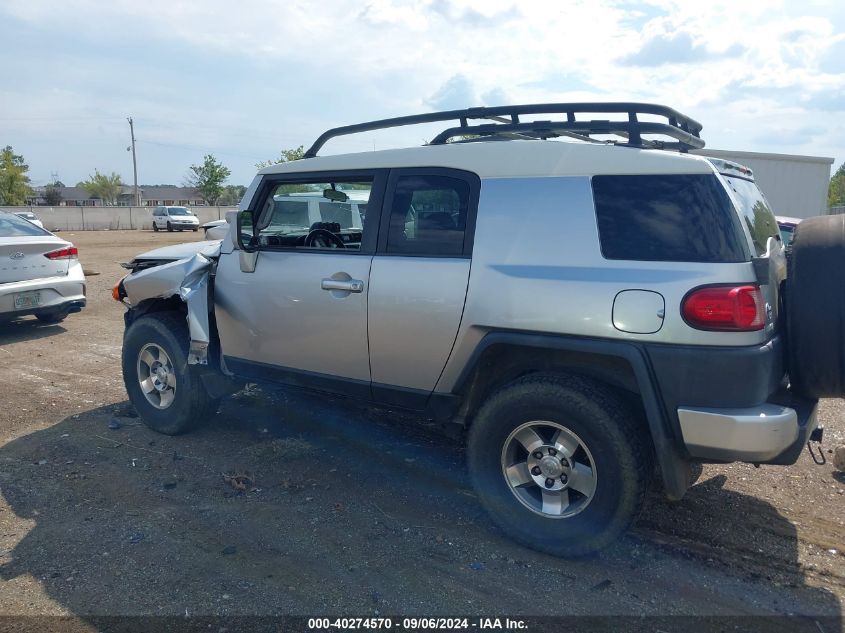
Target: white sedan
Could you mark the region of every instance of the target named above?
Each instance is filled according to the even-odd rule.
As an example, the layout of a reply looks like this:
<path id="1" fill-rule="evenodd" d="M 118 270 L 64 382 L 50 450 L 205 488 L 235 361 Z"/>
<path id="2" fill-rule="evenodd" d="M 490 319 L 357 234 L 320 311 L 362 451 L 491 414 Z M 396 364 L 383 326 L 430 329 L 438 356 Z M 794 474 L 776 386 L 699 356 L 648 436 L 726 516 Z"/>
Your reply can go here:
<path id="1" fill-rule="evenodd" d="M 78 258 L 77 247 L 15 214 L 0 211 L 0 320 L 10 320 L 25 315 L 34 315 L 43 323 L 58 323 L 71 313 L 80 311 L 86 304 L 86 285 L 83 270 Z"/>

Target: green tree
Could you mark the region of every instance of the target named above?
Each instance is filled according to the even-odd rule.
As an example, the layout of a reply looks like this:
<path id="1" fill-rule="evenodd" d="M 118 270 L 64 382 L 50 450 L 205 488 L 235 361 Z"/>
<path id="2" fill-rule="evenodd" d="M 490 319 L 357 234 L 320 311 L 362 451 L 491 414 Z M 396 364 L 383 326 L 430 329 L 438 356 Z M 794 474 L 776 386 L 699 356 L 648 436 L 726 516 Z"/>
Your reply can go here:
<path id="1" fill-rule="evenodd" d="M 186 185 L 196 188 L 200 196 L 206 204 L 215 205 L 220 198 L 224 191 L 223 184 L 231 174 L 230 170 L 215 159 L 212 154 L 204 155 L 203 165 L 190 165 L 190 172 L 184 181 Z"/>
<path id="2" fill-rule="evenodd" d="M 829 207 L 841 205 L 845 205 L 845 162 L 836 171 L 830 182 L 828 194 L 828 205 Z"/>
<path id="3" fill-rule="evenodd" d="M 59 180 L 45 185 L 44 198 L 48 206 L 58 206 L 63 198 L 62 189 L 64 186 Z"/>
<path id="4" fill-rule="evenodd" d="M 286 149 L 282 150 L 278 159 L 272 159 L 267 161 L 263 161 L 256 164 L 256 168 L 260 170 L 266 167 L 273 165 L 303 159 L 305 152 L 304 146 L 301 145 L 292 149 Z"/>
<path id="5" fill-rule="evenodd" d="M 121 191 L 122 184 L 120 175 L 115 172 L 108 174 L 101 173 L 96 169 L 94 175 L 89 176 L 88 180 L 78 183 L 77 186 L 86 190 L 92 197 L 101 199 L 106 206 L 115 206 L 119 195 Z"/>
<path id="6" fill-rule="evenodd" d="M 11 206 L 24 205 L 28 197 L 33 193 L 29 185 L 30 180 L 27 174 L 29 168 L 22 155 L 15 154 L 11 146 L 7 146 L 0 151 L 0 203 Z"/>
<path id="7" fill-rule="evenodd" d="M 247 188 L 242 185 L 228 185 L 223 188 L 223 192 L 218 202 L 219 205 L 224 206 L 233 206 L 238 205 L 241 199 L 245 193 Z"/>

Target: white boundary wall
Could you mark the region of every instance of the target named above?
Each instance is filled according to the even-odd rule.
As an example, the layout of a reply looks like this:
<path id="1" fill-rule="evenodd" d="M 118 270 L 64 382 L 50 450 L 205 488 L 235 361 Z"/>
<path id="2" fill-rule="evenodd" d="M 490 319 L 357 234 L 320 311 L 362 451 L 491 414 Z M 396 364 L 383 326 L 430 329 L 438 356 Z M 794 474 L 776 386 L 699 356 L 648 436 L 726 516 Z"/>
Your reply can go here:
<path id="1" fill-rule="evenodd" d="M 155 207 L 72 207 L 24 206 L 12 207 L 2 206 L 0 210 L 9 212 L 32 211 L 41 219 L 45 228 L 52 231 L 73 230 L 107 230 L 152 229 L 152 213 Z M 226 211 L 235 210 L 235 207 L 191 207 L 191 211 L 199 218 L 200 224 L 211 221 L 225 218 Z"/>

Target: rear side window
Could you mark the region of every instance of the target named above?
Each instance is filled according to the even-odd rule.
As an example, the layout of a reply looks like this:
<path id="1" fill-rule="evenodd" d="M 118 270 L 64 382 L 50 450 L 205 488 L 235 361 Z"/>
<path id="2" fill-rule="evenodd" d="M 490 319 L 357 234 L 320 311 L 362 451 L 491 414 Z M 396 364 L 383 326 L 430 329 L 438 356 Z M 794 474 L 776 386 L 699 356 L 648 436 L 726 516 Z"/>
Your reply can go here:
<path id="1" fill-rule="evenodd" d="M 727 183 L 736 195 L 743 218 L 749 229 L 757 256 L 766 254 L 768 238 L 780 235 L 776 219 L 767 202 L 755 183 L 745 179 L 734 177 L 724 177 Z"/>
<path id="2" fill-rule="evenodd" d="M 387 253 L 441 256 L 462 256 L 470 193 L 469 183 L 461 179 L 433 175 L 429 176 L 403 176 L 398 179 L 394 192 L 387 245 Z"/>
<path id="3" fill-rule="evenodd" d="M 606 259 L 645 261 L 668 261 L 722 263 L 747 261 L 748 257 L 742 233 L 729 196 L 715 175 L 697 175 L 658 175 L 594 176 L 592 182 L 602 254 Z"/>

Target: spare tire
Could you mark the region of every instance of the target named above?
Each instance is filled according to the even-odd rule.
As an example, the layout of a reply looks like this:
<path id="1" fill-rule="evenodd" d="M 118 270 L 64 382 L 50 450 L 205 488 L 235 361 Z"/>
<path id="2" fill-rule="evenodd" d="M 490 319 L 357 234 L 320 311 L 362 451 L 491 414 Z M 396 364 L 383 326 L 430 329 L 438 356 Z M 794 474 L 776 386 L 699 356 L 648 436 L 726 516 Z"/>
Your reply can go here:
<path id="1" fill-rule="evenodd" d="M 801 222 L 796 228 L 791 248 L 785 297 L 788 363 L 791 386 L 796 394 L 811 398 L 845 397 L 845 215 L 830 215 L 810 218 Z"/>

